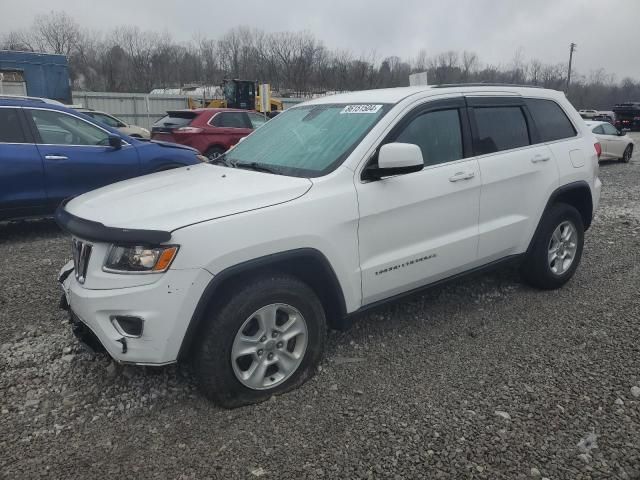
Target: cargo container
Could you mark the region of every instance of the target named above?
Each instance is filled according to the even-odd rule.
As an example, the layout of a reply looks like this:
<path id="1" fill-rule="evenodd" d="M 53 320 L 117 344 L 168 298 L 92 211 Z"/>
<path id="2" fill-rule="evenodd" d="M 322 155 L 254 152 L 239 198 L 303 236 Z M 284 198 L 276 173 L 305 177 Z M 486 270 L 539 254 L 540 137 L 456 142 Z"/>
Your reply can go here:
<path id="1" fill-rule="evenodd" d="M 0 95 L 26 95 L 34 97 L 42 97 L 57 100 L 64 103 L 71 103 L 71 91 L 67 57 L 63 55 L 29 52 L 24 52 L 0 50 Z"/>

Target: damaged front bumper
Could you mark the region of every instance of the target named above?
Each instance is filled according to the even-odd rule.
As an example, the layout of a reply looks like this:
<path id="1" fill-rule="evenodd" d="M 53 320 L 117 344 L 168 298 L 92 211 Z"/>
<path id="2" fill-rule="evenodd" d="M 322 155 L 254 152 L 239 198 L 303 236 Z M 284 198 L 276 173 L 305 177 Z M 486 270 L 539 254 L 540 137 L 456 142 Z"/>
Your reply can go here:
<path id="1" fill-rule="evenodd" d="M 213 276 L 204 269 L 169 270 L 154 284 L 112 289 L 89 289 L 80 284 L 73 273 L 73 263 L 69 262 L 60 272 L 59 279 L 64 292 L 61 306 L 69 311 L 72 330 L 79 341 L 93 351 L 104 350 L 118 362 L 145 365 L 163 365 L 175 362 L 190 319 L 204 289 Z M 127 334 L 116 319 L 130 320 L 136 318 L 141 319 L 145 328 L 136 335 Z"/>

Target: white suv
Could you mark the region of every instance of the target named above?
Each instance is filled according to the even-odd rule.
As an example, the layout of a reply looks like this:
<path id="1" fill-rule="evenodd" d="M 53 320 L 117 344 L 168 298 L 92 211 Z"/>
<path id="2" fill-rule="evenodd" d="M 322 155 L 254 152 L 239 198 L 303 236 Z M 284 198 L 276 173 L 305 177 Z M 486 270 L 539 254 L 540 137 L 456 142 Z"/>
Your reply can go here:
<path id="1" fill-rule="evenodd" d="M 118 183 L 83 195 L 63 204 L 55 215 L 61 227 L 73 235 L 74 260 L 61 270 L 61 280 L 76 332 L 86 340 L 99 341 L 116 361 L 155 366 L 192 359 L 203 393 L 223 406 L 232 407 L 258 401 L 303 384 L 313 373 L 323 353 L 326 326 L 345 327 L 353 314 L 466 273 L 507 261 L 520 261 L 525 280 L 542 289 L 559 288 L 571 278 L 580 262 L 585 230 L 589 227 L 600 196 L 597 140 L 561 92 L 534 88 L 478 85 L 474 86 L 414 87 L 355 92 L 317 99 L 288 110 L 267 123 L 214 163 L 187 167 Z"/>

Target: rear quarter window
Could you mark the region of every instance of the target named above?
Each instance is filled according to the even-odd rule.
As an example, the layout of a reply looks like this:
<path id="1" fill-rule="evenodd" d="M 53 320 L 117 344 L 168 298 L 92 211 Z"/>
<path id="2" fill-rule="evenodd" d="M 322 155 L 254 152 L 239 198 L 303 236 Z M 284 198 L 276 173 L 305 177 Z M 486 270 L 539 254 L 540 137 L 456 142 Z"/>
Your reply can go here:
<path id="1" fill-rule="evenodd" d="M 548 142 L 568 138 L 575 137 L 577 133 L 570 120 L 560 106 L 554 100 L 528 98 L 525 102 L 534 121 L 540 136 L 541 142 Z"/>

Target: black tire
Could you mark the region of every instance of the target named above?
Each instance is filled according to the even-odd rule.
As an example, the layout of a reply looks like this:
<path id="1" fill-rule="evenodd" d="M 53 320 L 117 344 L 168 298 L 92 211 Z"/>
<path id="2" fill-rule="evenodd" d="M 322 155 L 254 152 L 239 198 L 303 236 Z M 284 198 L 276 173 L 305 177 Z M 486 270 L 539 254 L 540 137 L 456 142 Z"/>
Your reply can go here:
<path id="1" fill-rule="evenodd" d="M 633 153 L 633 147 L 632 145 L 628 145 L 625 150 L 622 157 L 621 156 L 620 161 L 623 163 L 629 163 L 632 157 Z"/>
<path id="2" fill-rule="evenodd" d="M 206 151 L 205 156 L 210 159 L 208 160 L 213 160 L 219 156 L 225 153 L 225 149 L 220 147 L 211 147 Z"/>
<path id="3" fill-rule="evenodd" d="M 232 295 L 222 303 L 211 308 L 205 320 L 206 324 L 201 332 L 200 340 L 193 357 L 193 365 L 200 388 L 204 395 L 219 405 L 226 408 L 234 408 L 265 401 L 275 394 L 280 394 L 299 387 L 313 376 L 323 355 L 327 328 L 324 310 L 320 301 L 312 289 L 296 278 L 288 275 L 274 273 L 264 275 L 236 289 L 231 289 Z M 271 388 L 262 390 L 255 390 L 246 386 L 237 378 L 232 365 L 231 351 L 236 335 L 246 320 L 261 308 L 276 303 L 282 303 L 292 306 L 302 314 L 306 323 L 307 331 L 307 345 L 300 364 L 290 377 Z"/>
<path id="4" fill-rule="evenodd" d="M 527 283 L 534 287 L 547 290 L 560 288 L 572 278 L 580 262 L 584 243 L 584 225 L 581 215 L 573 206 L 563 203 L 556 203 L 546 212 L 541 220 L 537 233 L 521 267 L 521 275 Z M 574 225 L 577 237 L 576 250 L 571 264 L 566 271 L 560 274 L 553 273 L 549 260 L 549 252 L 552 236 L 557 227 L 567 221 Z"/>

